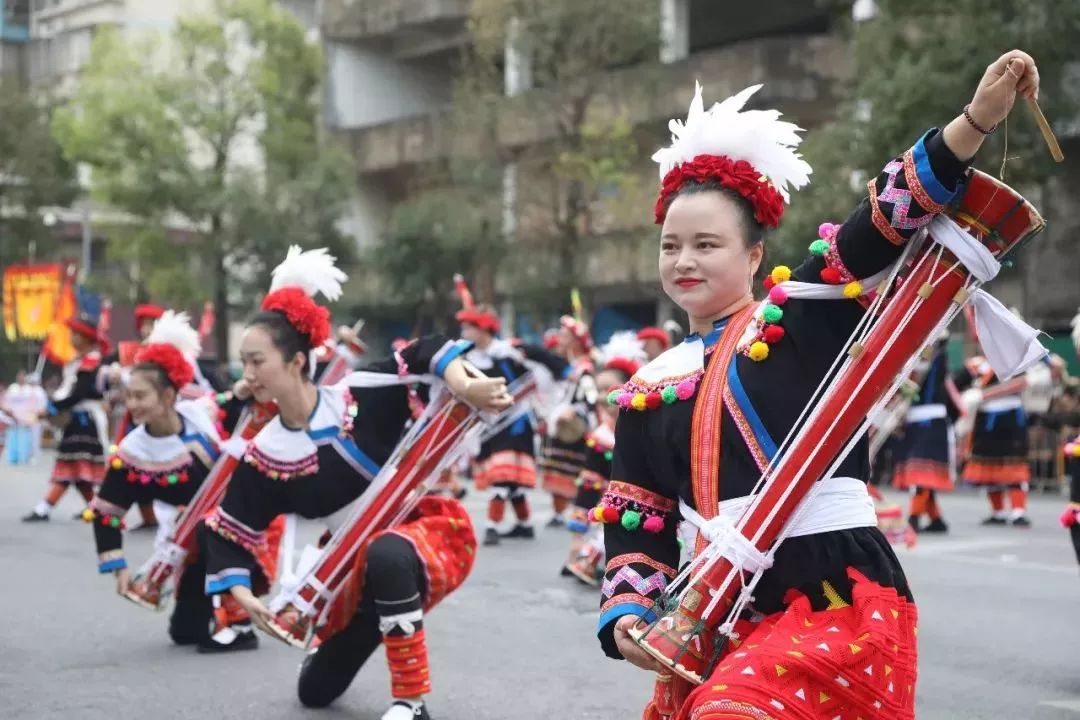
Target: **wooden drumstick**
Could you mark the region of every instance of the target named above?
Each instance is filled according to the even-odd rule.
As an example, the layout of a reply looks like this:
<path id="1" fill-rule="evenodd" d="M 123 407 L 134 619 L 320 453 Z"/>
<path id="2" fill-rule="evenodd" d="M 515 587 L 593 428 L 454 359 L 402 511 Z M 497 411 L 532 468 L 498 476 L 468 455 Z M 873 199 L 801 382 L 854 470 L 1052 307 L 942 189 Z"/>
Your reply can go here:
<path id="1" fill-rule="evenodd" d="M 1031 111 L 1054 160 L 1059 163 L 1063 162 L 1064 156 L 1058 141 L 1050 125 L 1036 100 L 1032 98 L 1028 98 L 1027 103 Z"/>

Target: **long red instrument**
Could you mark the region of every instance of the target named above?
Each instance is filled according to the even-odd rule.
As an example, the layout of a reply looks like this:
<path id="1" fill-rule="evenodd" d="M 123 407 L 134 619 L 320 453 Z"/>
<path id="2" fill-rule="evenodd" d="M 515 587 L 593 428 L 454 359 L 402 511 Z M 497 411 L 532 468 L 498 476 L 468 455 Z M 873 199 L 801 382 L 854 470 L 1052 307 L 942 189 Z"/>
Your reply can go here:
<path id="1" fill-rule="evenodd" d="M 851 346 L 851 360 L 843 365 L 820 401 L 812 409 L 794 439 L 773 468 L 772 481 L 766 484 L 747 510 L 742 532 L 762 554 L 770 550 L 799 506 L 820 478 L 826 475 L 864 423 L 872 408 L 896 386 L 897 376 L 928 341 L 945 316 L 968 299 L 965 289 L 971 274 L 946 251 L 928 241 L 916 253 L 912 269 L 895 295 L 885 301 L 881 312 L 862 344 Z M 708 677 L 725 649 L 726 639 L 717 629 L 725 622 L 742 589 L 742 572 L 724 556 L 705 566 L 678 595 L 658 604 L 658 618 L 652 623 L 641 621 L 629 632 L 642 648 L 679 674 L 698 685 Z M 956 204 L 945 212 L 999 259 L 1015 250 L 1044 228 L 1043 220 L 1035 210 L 1011 188 L 978 171 L 972 171 Z"/>
<path id="2" fill-rule="evenodd" d="M 462 441 L 473 431 L 482 431 L 485 422 L 480 412 L 444 391 L 438 395 L 398 444 L 389 461 L 385 464 L 343 525 L 334 533 L 316 565 L 305 575 L 298 589 L 283 592 L 271 602 L 271 608 L 280 607 L 273 625 L 274 635 L 288 644 L 302 648 L 308 645 L 316 627 L 324 622 L 334 600 L 348 582 L 358 554 L 377 533 L 404 521 L 424 493 L 424 484 L 454 462 L 467 447 Z M 493 420 L 497 427 L 513 421 L 523 410 L 523 401 L 536 390 L 536 383 L 530 372 L 507 388 L 514 400 L 514 405 Z"/>
<path id="3" fill-rule="evenodd" d="M 176 576 L 196 542 L 196 534 L 200 521 L 223 500 L 229 480 L 239 461 L 228 452 L 223 452 L 190 502 L 180 514 L 170 536 L 136 574 L 124 597 L 145 608 L 161 611 L 169 594 L 167 584 Z M 232 436 L 245 443 L 253 438 L 277 413 L 276 406 L 252 404 L 244 412 Z M 332 385 L 344 377 L 349 370 L 348 361 L 336 355 L 328 364 L 318 381 L 318 385 Z"/>

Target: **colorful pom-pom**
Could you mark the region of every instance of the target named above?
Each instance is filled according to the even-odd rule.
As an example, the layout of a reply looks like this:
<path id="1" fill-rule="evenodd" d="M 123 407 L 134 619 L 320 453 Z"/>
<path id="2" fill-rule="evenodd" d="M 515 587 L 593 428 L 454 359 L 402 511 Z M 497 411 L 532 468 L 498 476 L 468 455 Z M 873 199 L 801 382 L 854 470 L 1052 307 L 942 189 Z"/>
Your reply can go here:
<path id="1" fill-rule="evenodd" d="M 664 522 L 662 517 L 655 515 L 653 515 L 646 518 L 642 526 L 646 532 L 654 533 L 658 533 L 662 531 L 664 527 Z"/>
<path id="2" fill-rule="evenodd" d="M 663 401 L 661 394 L 657 392 L 653 391 L 646 394 L 646 405 L 648 409 L 653 410 L 659 407 Z"/>
<path id="3" fill-rule="evenodd" d="M 779 265 L 774 267 L 770 274 L 771 279 L 778 284 L 790 280 L 791 276 L 791 271 L 789 267 L 784 265 Z"/>
<path id="4" fill-rule="evenodd" d="M 602 515 L 603 522 L 612 524 L 620 521 L 620 513 L 616 508 L 608 506 L 603 508 Z"/>
<path id="5" fill-rule="evenodd" d="M 759 362 L 765 360 L 769 354 L 769 346 L 764 342 L 760 341 L 756 341 L 749 346 L 748 354 L 752 361 Z"/>
<path id="6" fill-rule="evenodd" d="M 678 398 L 677 391 L 675 386 L 666 386 L 661 390 L 660 395 L 663 402 L 667 404 L 673 404 Z"/>
<path id="7" fill-rule="evenodd" d="M 110 520 L 110 526 L 113 528 L 119 528 L 121 523 L 121 519 L 116 516 L 112 516 Z"/>
<path id="8" fill-rule="evenodd" d="M 228 395 L 225 393 L 217 393 L 216 400 L 217 404 L 222 405 L 226 404 L 228 401 Z"/>
<path id="9" fill-rule="evenodd" d="M 641 524 L 641 515 L 639 512 L 632 510 L 626 510 L 622 515 L 621 524 L 624 529 L 631 531 L 638 529 Z"/>
<path id="10" fill-rule="evenodd" d="M 840 272 L 836 269 L 831 267 L 827 267 L 820 271 L 820 277 L 823 282 L 830 284 L 838 284 L 843 281 Z"/>
<path id="11" fill-rule="evenodd" d="M 609 450 L 604 453 L 605 460 L 610 461 L 613 459 L 613 452 Z"/>
<path id="12" fill-rule="evenodd" d="M 121 469 L 123 466 L 123 461 L 119 457 L 115 457 L 111 460 L 110 464 L 113 469 Z"/>
<path id="13" fill-rule="evenodd" d="M 167 480 L 168 484 L 173 485 L 179 483 L 179 477 L 176 473 L 172 473 L 167 476 Z"/>
<path id="14" fill-rule="evenodd" d="M 591 437 L 590 437 L 586 439 L 586 443 L 587 447 L 591 448 L 595 447 L 596 443 L 595 439 Z"/>
<path id="15" fill-rule="evenodd" d="M 766 276 L 763 281 L 763 285 L 766 290 L 771 290 L 775 286 L 775 282 L 773 280 L 771 276 Z"/>
<path id="16" fill-rule="evenodd" d="M 1075 445 L 1074 443 L 1073 454 L 1072 452 L 1073 457 L 1077 457 L 1080 458 L 1080 443 L 1076 443 Z"/>
<path id="17" fill-rule="evenodd" d="M 769 291 L 768 298 L 770 303 L 777 305 L 782 305 L 788 301 L 788 293 L 780 286 L 775 286 Z"/>
<path id="18" fill-rule="evenodd" d="M 350 417 L 355 418 L 357 417 L 359 412 L 358 405 L 353 404 L 348 407 L 348 413 Z"/>
<path id="19" fill-rule="evenodd" d="M 631 407 L 635 410 L 641 411 L 646 409 L 646 395 L 643 393 L 635 393 L 632 398 L 631 403 Z"/>
<path id="20" fill-rule="evenodd" d="M 687 400 L 694 395 L 696 388 L 696 383 L 692 380 L 684 380 L 675 385 L 676 396 L 681 400 Z"/>
<path id="21" fill-rule="evenodd" d="M 609 393 L 607 397 L 607 401 L 609 405 L 614 405 L 616 404 L 621 393 L 621 390 L 614 390 Z"/>
<path id="22" fill-rule="evenodd" d="M 626 409 L 630 407 L 633 398 L 633 394 L 628 392 L 621 392 L 617 399 L 617 403 L 621 408 Z"/>
<path id="23" fill-rule="evenodd" d="M 149 474 L 144 472 L 139 474 L 139 480 L 141 484 L 146 485 L 150 483 L 152 478 Z"/>
<path id="24" fill-rule="evenodd" d="M 778 306 L 768 302 L 763 309 L 762 317 L 765 322 L 774 324 L 779 322 L 783 317 L 783 310 Z"/>
<path id="25" fill-rule="evenodd" d="M 1069 442 L 1064 445 L 1064 454 L 1068 457 L 1072 457 L 1075 451 L 1076 446 L 1073 442 Z"/>
<path id="26" fill-rule="evenodd" d="M 863 287 L 861 283 L 857 281 L 853 281 L 846 284 L 843 289 L 843 294 L 845 298 L 854 299 L 862 295 Z"/>
<path id="27" fill-rule="evenodd" d="M 590 516 L 591 520 L 599 523 L 603 523 L 603 512 L 604 508 L 600 506 L 597 506 L 590 511 Z"/>
<path id="28" fill-rule="evenodd" d="M 827 240 L 833 236 L 840 226 L 836 224 L 827 222 L 819 225 L 818 231 L 819 237 L 824 240 Z"/>
<path id="29" fill-rule="evenodd" d="M 81 515 L 82 520 L 86 522 L 93 522 L 95 515 L 94 511 L 89 508 L 85 508 Z"/>
<path id="30" fill-rule="evenodd" d="M 584 482 L 583 478 L 579 477 L 578 476 L 575 480 L 575 486 L 579 488 L 583 487 L 584 483 Z"/>
<path id="31" fill-rule="evenodd" d="M 829 243 L 825 240 L 819 239 L 811 243 L 809 247 L 811 254 L 818 257 L 824 256 L 829 251 Z"/>
<path id="32" fill-rule="evenodd" d="M 1072 507 L 1068 507 L 1062 514 L 1059 519 L 1060 524 L 1065 528 L 1069 528 L 1077 523 L 1077 514 L 1076 509 Z"/>
<path id="33" fill-rule="evenodd" d="M 763 330 L 763 337 L 766 343 L 774 344 L 783 339 L 785 335 L 785 331 L 783 327 L 779 325 L 768 325 Z"/>

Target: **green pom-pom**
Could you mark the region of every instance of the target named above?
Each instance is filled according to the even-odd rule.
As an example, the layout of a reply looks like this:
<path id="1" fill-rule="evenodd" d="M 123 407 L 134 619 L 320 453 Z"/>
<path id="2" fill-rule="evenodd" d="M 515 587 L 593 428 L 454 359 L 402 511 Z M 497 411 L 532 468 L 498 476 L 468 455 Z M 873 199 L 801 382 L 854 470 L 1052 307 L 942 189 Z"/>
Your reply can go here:
<path id="1" fill-rule="evenodd" d="M 167 476 L 167 482 L 171 485 L 177 484 L 179 480 L 178 474 L 172 473 Z"/>
<path id="2" fill-rule="evenodd" d="M 622 513 L 621 524 L 624 529 L 631 531 L 638 529 L 641 524 L 641 515 L 639 512 L 632 510 L 627 510 Z"/>
<path id="3" fill-rule="evenodd" d="M 610 405 L 617 405 L 617 399 L 621 392 L 620 390 L 613 390 L 608 394 L 607 399 L 607 403 Z"/>
<path id="4" fill-rule="evenodd" d="M 664 388 L 661 392 L 661 397 L 664 403 L 669 404 L 676 402 L 678 398 L 675 386 L 671 385 Z"/>
<path id="5" fill-rule="evenodd" d="M 118 528 L 121 522 L 120 518 L 114 515 L 110 520 L 110 524 L 112 528 Z"/>
<path id="6" fill-rule="evenodd" d="M 579 488 L 583 486 L 584 484 L 584 480 L 580 477 L 579 477 L 575 479 L 575 486 Z"/>
<path id="7" fill-rule="evenodd" d="M 224 393 L 219 393 L 216 398 L 217 404 L 222 405 L 226 404 L 228 400 L 228 396 Z"/>
<path id="8" fill-rule="evenodd" d="M 829 249 L 829 243 L 819 238 L 810 244 L 809 249 L 812 254 L 819 257 L 825 255 Z"/>
<path id="9" fill-rule="evenodd" d="M 348 411 L 349 415 L 354 418 L 358 416 L 358 406 L 354 404 L 349 406 Z"/>
<path id="10" fill-rule="evenodd" d="M 605 460 L 610 461 L 613 459 L 613 452 L 609 450 L 604 453 Z"/>
<path id="11" fill-rule="evenodd" d="M 765 305 L 763 312 L 763 319 L 768 323 L 777 323 L 783 318 L 783 311 L 779 306 L 769 303 Z"/>

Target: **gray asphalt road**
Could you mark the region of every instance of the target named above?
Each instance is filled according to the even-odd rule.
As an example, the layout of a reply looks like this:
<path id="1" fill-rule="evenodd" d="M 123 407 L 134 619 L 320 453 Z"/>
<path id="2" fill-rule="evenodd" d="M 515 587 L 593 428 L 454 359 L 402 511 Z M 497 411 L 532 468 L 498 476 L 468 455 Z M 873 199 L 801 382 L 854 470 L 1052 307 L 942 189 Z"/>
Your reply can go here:
<path id="1" fill-rule="evenodd" d="M 114 720 L 128 716 L 171 718 L 326 718 L 377 719 L 387 703 L 389 679 L 380 653 L 375 656 L 343 698 L 329 711 L 304 711 L 294 699 L 294 680 L 300 652 L 265 639 L 257 652 L 209 658 L 169 644 L 165 616 L 143 611 L 113 595 L 111 579 L 96 575 L 90 529 L 69 517 L 80 507 L 73 492 L 66 497 L 49 524 L 27 526 L 17 520 L 41 494 L 47 469 L 18 470 L 0 465 L 0 719 Z M 945 510 L 954 530 L 948 537 L 923 539 L 915 549 L 901 554 L 921 607 L 919 718 L 929 720 L 999 718 L 1080 719 L 1080 672 L 1075 659 L 1080 638 L 1080 575 L 1065 533 L 1056 525 L 1060 498 L 1034 498 L 1032 530 L 977 527 L 985 507 L 979 496 L 959 494 L 945 498 Z M 433 613 L 428 628 L 435 688 L 429 704 L 438 720 L 636 719 L 649 690 L 647 677 L 626 664 L 605 660 L 594 638 L 596 593 L 556 576 L 568 542 L 563 532 L 542 530 L 536 542 L 519 542 L 481 551 L 470 581 Z M 139 561 L 149 553 L 150 536 L 136 533 L 128 537 L 129 559 Z M 482 501 L 469 498 L 476 519 L 482 517 Z"/>

